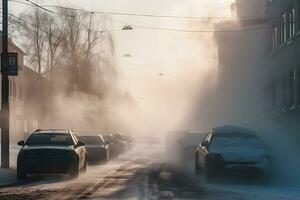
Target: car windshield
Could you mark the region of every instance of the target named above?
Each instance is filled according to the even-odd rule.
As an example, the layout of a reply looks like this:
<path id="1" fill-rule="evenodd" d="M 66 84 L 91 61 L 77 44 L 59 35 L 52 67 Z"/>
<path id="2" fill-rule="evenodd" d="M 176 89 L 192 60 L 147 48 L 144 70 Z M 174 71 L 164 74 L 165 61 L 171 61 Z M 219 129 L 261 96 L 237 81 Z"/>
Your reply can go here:
<path id="1" fill-rule="evenodd" d="M 73 142 L 71 137 L 69 134 L 49 133 L 44 133 L 40 134 L 32 134 L 28 139 L 26 143 L 26 145 L 30 146 L 39 145 L 62 145 L 66 146 L 73 145 Z"/>
<path id="2" fill-rule="evenodd" d="M 249 135 L 231 134 L 225 134 L 223 135 L 215 135 L 212 137 L 212 141 L 210 147 L 214 148 L 217 147 L 235 147 L 240 148 L 238 147 L 255 148 L 264 148 L 264 146 L 262 142 L 255 136 Z"/>
<path id="3" fill-rule="evenodd" d="M 96 136 L 79 136 L 79 138 L 78 136 L 79 140 L 83 142 L 87 145 L 99 145 L 104 144 L 104 141 L 100 138 L 102 137 Z"/>

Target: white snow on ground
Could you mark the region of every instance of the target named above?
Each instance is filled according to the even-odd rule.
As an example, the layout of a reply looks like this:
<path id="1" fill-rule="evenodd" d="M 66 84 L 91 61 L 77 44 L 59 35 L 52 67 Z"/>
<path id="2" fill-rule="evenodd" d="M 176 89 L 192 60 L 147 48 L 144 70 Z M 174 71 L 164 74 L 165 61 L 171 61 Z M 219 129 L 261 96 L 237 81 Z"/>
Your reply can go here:
<path id="1" fill-rule="evenodd" d="M 226 183 L 222 184 L 216 183 L 210 184 L 205 181 L 203 174 L 199 175 L 195 175 L 193 171 L 193 163 L 185 164 L 182 169 L 185 170 L 189 176 L 193 177 L 195 182 L 201 187 L 213 193 L 223 193 L 227 195 L 224 196 L 224 200 L 229 200 L 236 199 L 236 197 L 241 197 L 237 199 L 250 200 L 300 200 L 300 185 L 280 185 L 256 183 L 248 184 L 243 182 L 234 184 Z"/>
<path id="2" fill-rule="evenodd" d="M 210 184 L 212 185 L 207 185 L 208 188 L 214 191 L 216 191 L 231 192 L 236 194 L 240 194 L 240 196 L 247 200 L 299 200 L 300 198 L 300 187 L 298 186 L 283 186 L 261 185 L 230 185 Z"/>
<path id="3" fill-rule="evenodd" d="M 15 170 L 1 169 L 0 170 L 0 186 L 3 186 L 16 183 L 17 181 L 16 172 Z"/>
<path id="4" fill-rule="evenodd" d="M 0 168 L 0 186 L 3 186 L 16 183 L 18 181 L 16 175 L 16 162 L 18 153 L 20 149 L 20 147 L 16 145 L 12 144 L 10 147 L 10 168 L 12 169 L 4 169 Z M 1 143 L 0 145 L 0 160 L 1 158 Z"/>
<path id="5" fill-rule="evenodd" d="M 16 164 L 18 152 L 22 148 L 14 144 L 11 144 L 10 147 L 10 166 L 12 169 L 16 169 Z M 1 158 L 1 143 L 0 145 L 0 160 Z"/>

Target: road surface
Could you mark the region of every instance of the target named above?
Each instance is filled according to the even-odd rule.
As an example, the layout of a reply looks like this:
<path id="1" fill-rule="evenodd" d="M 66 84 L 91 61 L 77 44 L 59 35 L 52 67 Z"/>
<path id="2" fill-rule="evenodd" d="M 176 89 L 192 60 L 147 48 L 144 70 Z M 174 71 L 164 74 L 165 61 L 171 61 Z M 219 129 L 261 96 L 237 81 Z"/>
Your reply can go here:
<path id="1" fill-rule="evenodd" d="M 189 200 L 200 199 L 207 200 L 211 199 L 216 200 L 236 200 L 269 199 L 300 199 L 300 193 L 297 187 L 292 189 L 290 188 L 285 190 L 280 187 L 280 190 L 270 186 L 229 185 L 207 184 L 201 176 L 196 176 L 186 167 L 171 164 L 167 163 L 162 155 L 162 149 L 158 146 L 143 146 L 139 145 L 133 150 L 126 153 L 115 160 L 109 162 L 98 166 L 90 166 L 87 173 L 76 179 L 71 180 L 67 176 L 47 177 L 34 177 L 25 182 L 22 182 L 12 187 L 0 189 L 0 200 L 10 200 L 14 199 L 21 200 L 34 200 L 41 199 L 50 200 L 93 199 L 124 200 L 147 199 L 151 200 L 170 199 L 182 199 Z"/>

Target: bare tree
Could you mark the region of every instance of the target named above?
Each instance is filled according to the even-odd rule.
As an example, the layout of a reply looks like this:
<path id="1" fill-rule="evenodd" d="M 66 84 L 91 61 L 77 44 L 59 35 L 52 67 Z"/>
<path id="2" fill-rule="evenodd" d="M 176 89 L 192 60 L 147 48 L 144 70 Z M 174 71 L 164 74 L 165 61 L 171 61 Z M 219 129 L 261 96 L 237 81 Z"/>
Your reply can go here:
<path id="1" fill-rule="evenodd" d="M 72 9 L 57 8 L 55 15 L 34 9 L 34 12 L 24 14 L 20 17 L 27 23 L 22 28 L 25 38 L 24 46 L 26 51 L 29 63 L 40 73 L 50 78 L 54 82 L 64 84 L 64 86 L 59 86 L 60 89 L 64 88 L 68 92 L 78 91 L 95 94 L 101 97 L 105 91 L 106 81 L 110 79 L 109 77 L 114 75 L 113 57 L 114 51 L 114 44 L 111 36 L 107 31 L 105 34 L 100 30 L 95 17 L 93 13 L 83 13 Z M 60 81 L 65 79 L 65 82 Z"/>
<path id="2" fill-rule="evenodd" d="M 45 39 L 45 33 L 41 31 L 41 26 L 43 22 L 43 13 L 38 10 L 40 9 L 36 8 L 33 13 L 27 14 L 21 14 L 20 19 L 22 19 L 22 26 L 20 26 L 20 31 L 22 35 L 27 39 L 23 41 L 23 45 L 22 45 L 28 56 L 28 60 L 31 66 L 36 69 L 37 72 L 41 74 L 43 69 L 44 53 L 45 53 L 44 49 Z"/>

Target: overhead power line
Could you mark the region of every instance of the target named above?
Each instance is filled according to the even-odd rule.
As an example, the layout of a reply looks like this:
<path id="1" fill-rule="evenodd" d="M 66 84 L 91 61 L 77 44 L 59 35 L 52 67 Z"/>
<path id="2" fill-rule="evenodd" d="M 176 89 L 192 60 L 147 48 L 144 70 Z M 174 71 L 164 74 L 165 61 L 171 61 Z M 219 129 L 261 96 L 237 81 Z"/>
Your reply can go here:
<path id="1" fill-rule="evenodd" d="M 130 23 L 110 18 L 104 16 L 105 19 L 120 23 L 126 25 L 130 25 L 135 29 L 157 30 L 160 31 L 180 32 L 191 33 L 200 33 L 221 32 L 239 32 L 250 31 L 261 30 L 270 28 L 270 26 L 264 26 L 245 28 L 232 29 L 214 30 L 207 30 L 203 29 L 199 30 L 179 29 L 175 28 L 163 27 L 150 26 L 140 25 Z M 31 0 L 24 0 L 31 3 L 31 4 L 24 3 L 17 0 L 9 0 L 17 3 L 21 3 L 25 5 L 34 6 L 44 10 L 53 14 L 58 14 L 44 7 L 52 7 L 70 10 L 78 11 L 86 13 L 97 13 L 115 15 L 127 15 L 132 16 L 153 17 L 170 18 L 174 17 L 176 18 L 199 19 L 213 19 L 213 17 L 200 17 L 178 16 L 156 15 L 135 14 L 133 13 L 124 13 L 110 12 L 92 11 L 76 8 L 67 7 L 55 5 L 44 5 L 42 6 L 30 1 Z M 112 32 L 117 31 L 121 31 L 119 30 L 107 30 L 105 31 L 99 31 L 101 32 L 105 32 L 110 31 Z M 224 17 L 216 17 L 215 18 L 221 19 Z M 258 19 L 263 19 L 261 18 L 255 18 Z"/>
<path id="2" fill-rule="evenodd" d="M 23 0 L 32 4 L 27 4 L 21 1 L 17 0 L 8 0 L 10 1 L 30 6 L 35 6 L 48 12 L 54 13 L 54 11 L 48 9 L 45 7 L 52 8 L 58 8 L 72 10 L 78 11 L 86 13 L 106 14 L 110 15 L 129 16 L 141 17 L 154 18 L 165 18 L 184 19 L 205 20 L 217 20 L 215 19 L 222 20 L 228 20 L 232 19 L 232 17 L 224 16 L 188 16 L 168 15 L 148 14 L 139 13 L 121 12 L 101 11 L 92 11 L 79 8 L 70 7 L 57 5 L 40 5 L 31 1 L 32 0 Z M 279 17 L 271 17 L 267 18 L 261 17 L 240 17 L 236 19 L 239 20 L 256 20 L 275 19 L 279 19 Z"/>
<path id="3" fill-rule="evenodd" d="M 26 0 L 26 1 L 35 6 L 45 11 L 52 13 L 54 13 L 54 12 L 37 4 L 29 0 Z"/>

